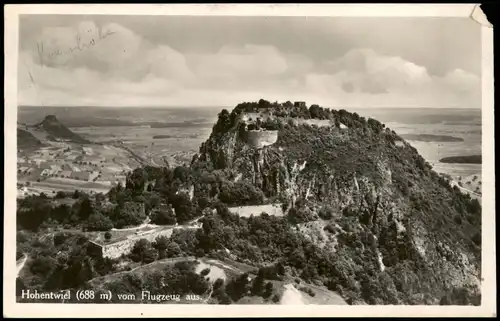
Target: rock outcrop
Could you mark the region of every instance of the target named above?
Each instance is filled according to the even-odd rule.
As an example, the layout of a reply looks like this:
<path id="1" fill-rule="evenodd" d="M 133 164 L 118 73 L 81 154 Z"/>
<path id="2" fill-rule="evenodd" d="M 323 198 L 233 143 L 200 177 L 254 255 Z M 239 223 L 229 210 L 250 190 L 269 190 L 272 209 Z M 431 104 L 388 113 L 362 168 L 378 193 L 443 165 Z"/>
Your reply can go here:
<path id="1" fill-rule="evenodd" d="M 79 135 L 73 132 L 63 124 L 53 115 L 47 115 L 43 121 L 35 126 L 38 130 L 42 130 L 46 132 L 49 136 L 56 140 L 61 140 L 68 141 L 76 143 L 85 144 L 90 142 Z"/>
<path id="2" fill-rule="evenodd" d="M 222 111 L 209 139 L 201 146 L 199 154 L 193 159 L 192 168 L 218 169 L 232 172 L 239 180 L 249 182 L 263 191 L 268 200 L 281 201 L 286 208 L 307 208 L 313 215 L 312 220 L 319 220 L 318 211 L 326 206 L 334 213 L 325 223 L 336 227 L 329 230 L 335 237 L 335 251 L 342 254 L 345 266 L 342 284 L 332 285 L 336 290 L 349 286 L 360 291 L 371 304 L 439 304 L 444 297 L 456 289 L 464 290 L 471 296 L 479 296 L 480 280 L 481 245 L 476 236 L 481 233 L 481 212 L 480 205 L 438 175 L 416 150 L 395 133 L 376 120 L 368 119 L 340 110 L 287 108 L 280 104 L 265 104 L 266 112 L 273 115 L 259 124 L 260 128 L 276 131 L 276 141 L 271 144 L 247 144 L 249 112 L 257 114 L 262 106 L 261 102 L 240 104 L 232 112 Z M 327 119 L 331 126 L 319 126 L 311 122 L 291 122 L 287 119 L 294 113 L 298 118 Z M 367 293 L 375 289 L 379 289 L 380 293 Z M 398 142 L 404 142 L 405 148 L 400 148 Z"/>
<path id="3" fill-rule="evenodd" d="M 40 140 L 33 136 L 30 132 L 23 129 L 17 128 L 17 145 L 18 149 L 35 149 L 43 146 L 43 144 Z"/>

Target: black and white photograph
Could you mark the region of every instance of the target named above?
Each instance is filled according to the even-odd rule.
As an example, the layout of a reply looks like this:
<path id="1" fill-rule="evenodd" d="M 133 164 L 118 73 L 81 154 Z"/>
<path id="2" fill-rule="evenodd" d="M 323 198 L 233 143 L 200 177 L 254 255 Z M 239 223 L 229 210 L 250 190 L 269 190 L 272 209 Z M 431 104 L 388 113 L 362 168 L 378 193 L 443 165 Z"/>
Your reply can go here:
<path id="1" fill-rule="evenodd" d="M 120 5 L 82 6 L 82 10 L 58 10 L 58 5 L 39 5 L 44 13 L 19 9 L 12 16 L 11 70 L 15 78 L 5 76 L 11 97 L 6 100 L 5 149 L 5 212 L 5 274 L 4 298 L 19 315 L 33 306 L 48 315 L 63 307 L 78 306 L 71 317 L 83 316 L 95 309 L 131 309 L 140 316 L 159 305 L 171 305 L 155 311 L 162 317 L 178 305 L 186 316 L 198 309 L 214 307 L 223 312 L 268 309 L 320 311 L 355 311 L 377 306 L 417 307 L 415 316 L 432 307 L 463 315 L 496 315 L 492 288 L 495 282 L 493 119 L 492 70 L 485 71 L 485 47 L 492 25 L 469 16 L 411 16 L 411 9 L 399 16 L 309 15 L 291 7 L 281 16 L 270 8 L 262 14 L 220 13 L 192 14 L 187 10 L 162 14 L 153 4 L 139 7 L 148 11 L 119 11 Z M 463 10 L 481 10 L 470 3 Z"/>

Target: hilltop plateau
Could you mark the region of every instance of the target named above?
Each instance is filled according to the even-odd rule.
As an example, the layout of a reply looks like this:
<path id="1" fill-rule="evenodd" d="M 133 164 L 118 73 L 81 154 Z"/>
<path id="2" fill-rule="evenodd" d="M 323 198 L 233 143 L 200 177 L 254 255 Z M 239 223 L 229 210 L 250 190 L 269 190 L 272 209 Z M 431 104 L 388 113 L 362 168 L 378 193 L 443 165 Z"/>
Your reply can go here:
<path id="1" fill-rule="evenodd" d="M 242 103 L 230 112 L 222 111 L 210 137 L 200 148 L 200 153 L 193 161 L 192 167 L 226 171 L 238 183 L 247 182 L 264 195 L 264 202 L 282 202 L 288 220 L 305 237 L 322 248 L 322 260 L 328 257 L 329 263 L 319 263 L 316 270 L 303 269 L 302 263 L 297 263 L 297 275 L 307 278 L 317 278 L 348 297 L 361 299 L 370 304 L 436 304 L 448 294 L 459 290 L 478 295 L 481 239 L 481 210 L 479 204 L 432 170 L 431 166 L 405 140 L 376 120 L 370 119 L 342 110 L 328 110 L 315 105 L 308 108 L 303 104 L 276 104 L 261 100 L 257 103 Z M 303 250 L 298 248 L 290 260 L 315 261 L 319 259 L 304 254 Z M 302 227 L 313 223 L 324 228 L 318 242 L 318 231 Z M 260 133 L 261 145 L 252 140 L 254 132 Z M 271 142 L 268 138 L 273 131 L 275 136 Z M 232 244 L 225 244 L 230 250 Z"/>

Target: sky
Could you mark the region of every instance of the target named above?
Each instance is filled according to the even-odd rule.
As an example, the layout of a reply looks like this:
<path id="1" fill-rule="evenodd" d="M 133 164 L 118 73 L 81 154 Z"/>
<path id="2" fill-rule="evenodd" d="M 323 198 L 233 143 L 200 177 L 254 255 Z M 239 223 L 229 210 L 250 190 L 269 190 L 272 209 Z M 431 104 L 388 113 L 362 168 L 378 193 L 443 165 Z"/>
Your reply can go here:
<path id="1" fill-rule="evenodd" d="M 256 101 L 262 98 L 271 101 L 304 101 L 327 107 L 402 107 L 481 108 L 481 26 L 468 18 L 291 17 L 144 16 L 74 15 L 24 15 L 20 17 L 18 75 L 18 104 L 37 106 L 233 106 L 244 101 Z"/>

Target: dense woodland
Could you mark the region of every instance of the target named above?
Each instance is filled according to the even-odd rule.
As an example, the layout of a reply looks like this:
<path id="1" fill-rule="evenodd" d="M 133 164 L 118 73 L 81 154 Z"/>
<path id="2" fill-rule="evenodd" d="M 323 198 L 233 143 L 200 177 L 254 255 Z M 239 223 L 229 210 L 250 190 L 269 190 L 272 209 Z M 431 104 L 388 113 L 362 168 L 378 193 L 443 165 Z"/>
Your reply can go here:
<path id="1" fill-rule="evenodd" d="M 375 224 L 368 206 L 350 206 L 340 209 L 330 208 L 319 193 L 312 201 L 299 199 L 283 218 L 265 214 L 244 218 L 230 213 L 227 206 L 264 204 L 275 196 L 271 184 L 253 184 L 247 180 L 235 182 L 236 170 L 203 160 L 191 166 L 138 168 L 128 174 L 125 186 L 117 185 L 106 195 L 89 195 L 76 191 L 70 194 L 58 193 L 53 199 L 43 195 L 18 200 L 17 219 L 17 258 L 30 254 L 29 275 L 22 280 L 24 287 L 48 290 L 88 287 L 91 279 L 120 271 L 120 262 L 124 261 L 134 264 L 147 264 L 160 259 L 188 256 L 223 258 L 225 248 L 240 261 L 251 264 L 257 268 L 253 282 L 245 275 L 226 281 L 217 280 L 211 289 L 205 278 L 193 272 L 192 266 L 181 264 L 140 277 L 132 274 L 106 285 L 135 293 L 145 286 L 160 292 L 193 293 L 203 295 L 212 290 L 212 298 L 223 305 L 235 302 L 247 295 L 257 295 L 271 301 L 276 301 L 272 280 L 294 277 L 312 283 L 320 284 L 342 295 L 350 305 L 364 302 L 371 304 L 431 304 L 437 296 L 441 304 L 479 304 L 480 296 L 470 289 L 449 287 L 444 290 L 432 290 L 433 285 L 441 289 L 439 276 L 429 281 L 430 266 L 416 253 L 411 241 L 411 230 L 400 237 L 395 237 L 395 223 L 390 220 Z M 282 104 L 263 101 L 239 104 L 230 114 L 226 109 L 222 111 L 209 139 L 199 150 L 205 153 L 229 132 L 239 130 L 238 116 L 243 112 L 254 112 L 271 109 L 275 116 L 332 119 L 349 127 L 348 134 L 340 134 L 339 129 L 323 128 L 277 122 L 259 125 L 265 128 L 280 129 L 277 146 L 286 146 L 288 159 L 309 161 L 307 170 L 326 175 L 334 168 L 340 180 L 343 173 L 357 173 L 377 184 L 382 181 L 380 172 L 373 161 L 382 150 L 393 163 L 392 182 L 407 206 L 406 227 L 411 229 L 414 220 L 425 220 L 447 242 L 457 242 L 480 259 L 481 235 L 481 206 L 432 170 L 429 164 L 411 147 L 405 151 L 396 150 L 393 144 L 400 137 L 377 121 L 346 112 L 325 109 L 315 105 L 308 107 L 295 107 L 289 102 Z M 148 215 L 158 225 L 182 224 L 202 216 L 202 228 L 197 230 L 176 230 L 171 238 L 159 237 L 153 242 L 142 240 L 137 242 L 129 255 L 118 260 L 95 258 L 87 249 L 85 231 L 107 231 L 141 224 Z M 326 232 L 336 235 L 339 245 L 335 252 L 324 249 L 296 230 L 296 224 L 318 220 L 332 221 L 324 227 Z M 376 248 L 380 249 L 384 258 L 385 272 L 378 268 Z M 166 288 L 159 283 L 162 276 L 168 280 Z M 428 291 L 429 298 L 418 296 Z M 192 185 L 194 189 L 192 199 L 189 190 Z M 53 231 L 62 226 L 66 231 Z"/>

